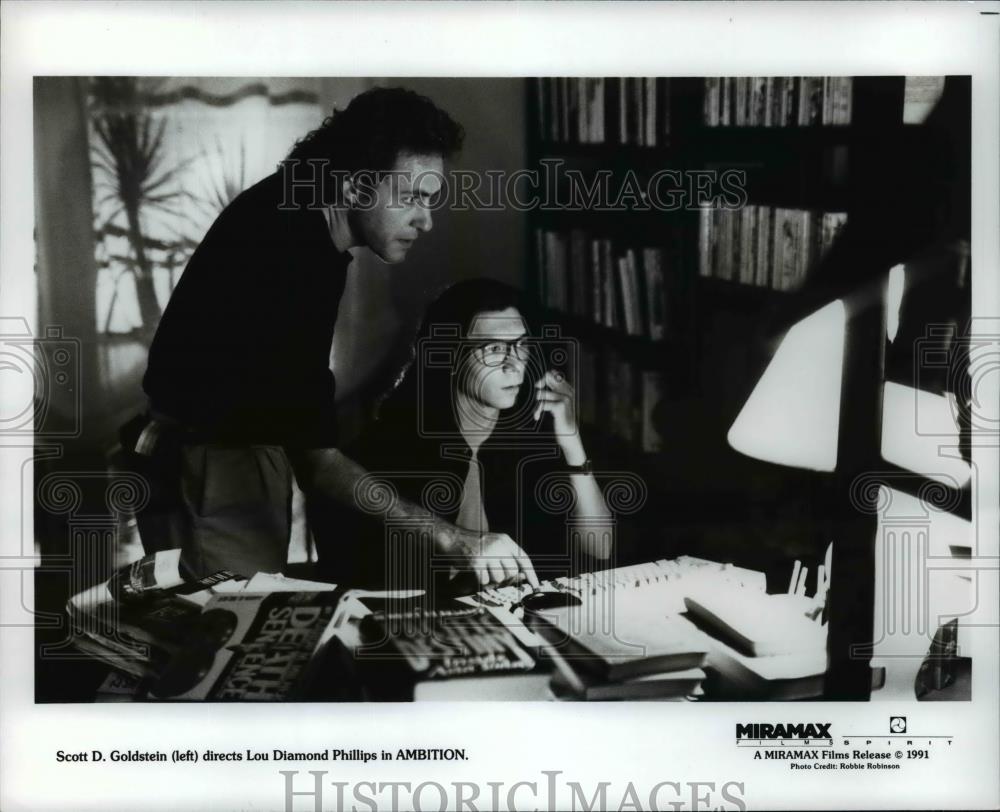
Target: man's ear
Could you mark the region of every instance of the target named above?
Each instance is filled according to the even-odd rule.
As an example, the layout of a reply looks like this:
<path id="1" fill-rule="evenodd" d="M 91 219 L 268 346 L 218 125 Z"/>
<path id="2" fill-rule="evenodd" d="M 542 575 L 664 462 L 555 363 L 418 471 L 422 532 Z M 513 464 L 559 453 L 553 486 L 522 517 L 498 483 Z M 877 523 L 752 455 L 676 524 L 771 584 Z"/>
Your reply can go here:
<path id="1" fill-rule="evenodd" d="M 342 182 L 341 191 L 341 198 L 348 208 L 356 208 L 359 196 L 358 190 L 353 178 L 347 178 Z"/>
<path id="2" fill-rule="evenodd" d="M 359 171 L 342 181 L 341 191 L 344 204 L 349 209 L 368 209 L 377 204 L 378 196 L 377 188 L 378 180 L 376 174 L 363 171 Z"/>

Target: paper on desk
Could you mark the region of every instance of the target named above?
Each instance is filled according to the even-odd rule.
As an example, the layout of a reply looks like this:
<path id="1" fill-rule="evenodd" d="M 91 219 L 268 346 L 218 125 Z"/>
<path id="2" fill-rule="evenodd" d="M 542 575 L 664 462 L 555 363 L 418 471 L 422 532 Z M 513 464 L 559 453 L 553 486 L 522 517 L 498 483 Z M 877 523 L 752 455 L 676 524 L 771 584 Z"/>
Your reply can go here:
<path id="1" fill-rule="evenodd" d="M 234 590 L 216 590 L 220 591 L 267 592 L 308 591 L 331 591 L 337 588 L 337 584 L 302 579 L 288 578 L 279 573 L 267 573 L 259 572 L 246 582 L 241 582 L 241 588 Z"/>

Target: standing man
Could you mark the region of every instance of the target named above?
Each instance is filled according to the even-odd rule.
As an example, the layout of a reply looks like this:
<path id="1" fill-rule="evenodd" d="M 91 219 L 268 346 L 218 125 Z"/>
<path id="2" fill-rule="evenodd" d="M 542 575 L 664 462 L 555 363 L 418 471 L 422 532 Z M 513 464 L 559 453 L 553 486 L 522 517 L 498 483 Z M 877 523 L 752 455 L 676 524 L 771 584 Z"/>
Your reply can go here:
<path id="1" fill-rule="evenodd" d="M 293 470 L 302 487 L 353 508 L 355 487 L 367 472 L 338 450 L 334 377 L 329 365 L 333 334 L 353 248 L 368 248 L 387 263 L 402 263 L 415 240 L 432 228 L 431 206 L 441 187 L 443 162 L 462 146 L 463 129 L 428 99 L 405 89 L 376 88 L 359 95 L 298 143 L 280 170 L 239 195 L 218 217 L 191 258 L 167 306 L 152 343 L 143 386 L 149 398 L 151 422 L 130 446 L 141 455 L 155 448 L 173 496 L 168 511 L 143 522 L 154 546 L 181 547 L 184 564 L 197 576 L 225 568 L 247 576 L 259 571 L 278 572 L 285 567 L 290 534 Z M 433 523 L 434 553 L 456 557 L 486 585 L 497 570 L 536 581 L 527 556 L 506 534 L 471 534 L 401 500 L 389 512 L 391 518 L 422 518 Z M 335 553 L 335 539 L 322 541 Z"/>

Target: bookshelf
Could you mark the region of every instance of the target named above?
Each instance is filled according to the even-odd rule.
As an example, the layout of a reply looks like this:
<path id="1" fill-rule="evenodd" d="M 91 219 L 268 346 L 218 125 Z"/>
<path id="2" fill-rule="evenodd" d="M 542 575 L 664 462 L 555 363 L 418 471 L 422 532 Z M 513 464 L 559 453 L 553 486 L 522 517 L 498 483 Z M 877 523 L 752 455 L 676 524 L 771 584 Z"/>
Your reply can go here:
<path id="1" fill-rule="evenodd" d="M 848 170 L 852 150 L 867 137 L 884 138 L 877 118 L 887 119 L 879 96 L 901 96 L 902 80 L 840 80 L 742 77 L 729 79 L 552 78 L 528 80 L 528 156 L 542 181 L 542 204 L 529 214 L 528 288 L 542 300 L 544 315 L 600 358 L 581 365 L 581 387 L 606 391 L 609 376 L 632 386 L 633 403 L 652 403 L 648 386 L 708 394 L 700 375 L 714 345 L 742 333 L 748 352 L 761 324 L 776 321 L 852 211 L 856 190 Z M 603 451 L 618 453 L 620 460 L 656 468 L 663 443 L 649 431 L 651 415 L 631 413 L 620 426 L 613 405 L 610 413 L 586 409 L 592 429 L 602 425 Z M 732 199 L 732 210 L 700 210 L 689 178 L 713 177 L 740 181 L 747 197 Z M 594 191 L 601 176 L 608 182 L 607 207 L 590 206 L 579 190 Z M 785 226 L 793 237 L 793 246 L 773 245 Z M 728 116 L 718 113 L 724 91 L 730 106 Z M 764 273 L 774 262 L 783 272 L 780 278 Z M 745 369 L 756 370 L 762 359 L 746 358 Z M 786 108 L 781 120 L 778 99 L 783 92 Z M 718 334 L 719 320 L 732 322 Z"/>
<path id="2" fill-rule="evenodd" d="M 539 169 L 544 201 L 554 194 L 542 170 L 557 162 L 591 185 L 601 172 L 617 184 L 636 177 L 640 186 L 667 168 L 683 174 L 743 172 L 746 196 L 724 214 L 705 215 L 691 199 L 672 210 L 636 205 L 625 211 L 578 207 L 575 211 L 535 209 L 528 214 L 527 288 L 541 299 L 547 320 L 581 342 L 581 425 L 598 467 L 625 467 L 645 477 L 651 496 L 632 537 L 620 538 L 619 561 L 691 553 L 765 569 L 776 585 L 794 558 L 805 560 L 836 538 L 834 569 L 843 574 L 831 597 L 839 621 L 830 646 L 837 675 L 826 695 L 857 699 L 868 691 L 867 663 L 844 655 L 852 645 L 871 637 L 874 516 L 861 516 L 846 496 L 856 475 L 882 467 L 879 432 L 885 335 L 881 312 L 884 291 L 875 280 L 930 239 L 969 238 L 967 136 L 945 121 L 969 123 L 969 82 L 950 76 L 932 122 L 905 124 L 910 96 L 905 76 L 826 80 L 738 78 L 712 82 L 699 78 L 586 80 L 553 78 L 528 80 L 526 121 L 529 167 Z M 726 446 L 725 434 L 764 369 L 783 331 L 824 302 L 852 296 L 846 341 L 837 472 L 831 475 L 791 470 L 741 457 Z M 650 289 L 662 290 L 663 327 L 628 324 L 626 298 L 632 291 L 640 317 L 648 311 Z M 642 252 L 658 248 L 663 278 L 654 285 Z M 601 244 L 597 253 L 572 248 L 572 240 Z M 728 84 L 729 114 L 721 114 L 723 87 Z M 782 113 L 777 89 L 793 99 Z M 789 244 L 775 246 L 773 234 L 789 235 Z M 618 317 L 606 312 L 611 298 Z M 602 241 L 611 242 L 610 263 Z"/>
<path id="3" fill-rule="evenodd" d="M 582 342 L 643 373 L 661 372 L 682 389 L 697 387 L 711 341 L 727 343 L 742 332 L 747 350 L 761 334 L 771 334 L 831 294 L 839 283 L 826 270 L 828 255 L 847 221 L 876 229 L 885 216 L 887 178 L 879 168 L 894 156 L 919 153 L 929 147 L 926 127 L 904 124 L 905 77 L 736 77 L 719 79 L 551 78 L 527 80 L 529 166 L 539 171 L 542 204 L 528 214 L 527 288 L 541 299 L 545 317 Z M 689 177 L 709 177 L 738 179 L 745 196 L 728 194 L 722 181 L 711 190 L 729 200 L 728 208 L 700 208 Z M 633 415 L 635 426 L 611 428 L 641 455 L 658 452 L 656 439 L 641 436 L 642 415 Z M 647 190 L 660 172 L 659 199 L 682 200 L 678 208 L 628 197 L 628 189 Z M 611 190 L 604 208 L 586 204 L 601 175 Z M 732 318 L 732 325 L 720 333 L 716 329 L 721 319 Z M 686 178 L 675 186 L 668 170 Z M 753 358 L 747 358 L 747 371 L 757 371 Z M 839 282 L 852 284 L 850 273 Z"/>

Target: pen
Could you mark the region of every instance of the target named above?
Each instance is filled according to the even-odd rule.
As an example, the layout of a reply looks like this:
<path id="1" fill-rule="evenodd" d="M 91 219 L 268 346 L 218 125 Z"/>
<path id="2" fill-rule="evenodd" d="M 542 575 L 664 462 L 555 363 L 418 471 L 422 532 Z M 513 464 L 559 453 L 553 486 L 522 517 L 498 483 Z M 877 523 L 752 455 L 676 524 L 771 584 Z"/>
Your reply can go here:
<path id="1" fill-rule="evenodd" d="M 804 595 L 805 592 L 806 580 L 809 568 L 807 567 L 802 567 L 799 576 L 798 583 L 795 590 L 795 594 L 800 595 Z"/>
<path id="2" fill-rule="evenodd" d="M 801 565 L 801 561 L 795 560 L 788 589 L 788 594 L 794 594 L 796 591 Z"/>
<path id="3" fill-rule="evenodd" d="M 545 653 L 562 676 L 573 692 L 581 696 L 585 694 L 585 687 L 576 673 L 557 650 L 556 647 L 546 640 L 543 633 L 537 633 L 536 635 L 541 644 L 540 648 Z"/>

